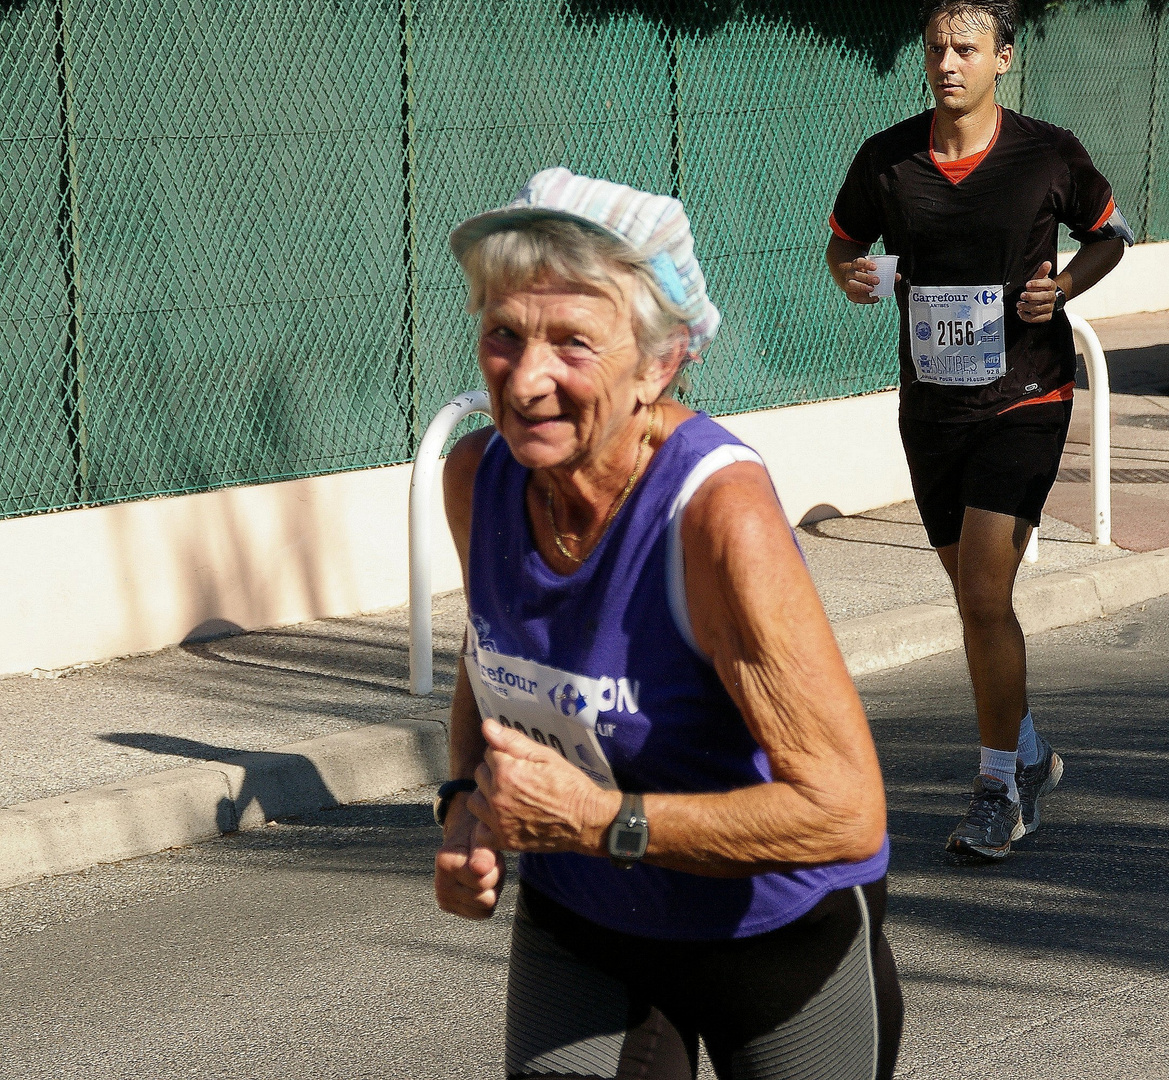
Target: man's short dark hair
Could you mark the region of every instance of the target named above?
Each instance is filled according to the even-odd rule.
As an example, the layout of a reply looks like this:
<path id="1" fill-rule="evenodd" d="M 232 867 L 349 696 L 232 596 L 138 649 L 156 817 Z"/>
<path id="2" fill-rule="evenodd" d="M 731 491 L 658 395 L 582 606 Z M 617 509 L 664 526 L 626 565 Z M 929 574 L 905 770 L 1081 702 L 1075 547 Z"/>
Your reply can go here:
<path id="1" fill-rule="evenodd" d="M 921 9 L 920 20 L 923 37 L 931 21 L 940 16 L 948 17 L 970 15 L 982 22 L 990 24 L 994 30 L 996 51 L 1001 52 L 1006 45 L 1013 45 L 1015 41 L 1016 26 L 1018 19 L 1017 6 L 1014 0 L 926 0 Z"/>

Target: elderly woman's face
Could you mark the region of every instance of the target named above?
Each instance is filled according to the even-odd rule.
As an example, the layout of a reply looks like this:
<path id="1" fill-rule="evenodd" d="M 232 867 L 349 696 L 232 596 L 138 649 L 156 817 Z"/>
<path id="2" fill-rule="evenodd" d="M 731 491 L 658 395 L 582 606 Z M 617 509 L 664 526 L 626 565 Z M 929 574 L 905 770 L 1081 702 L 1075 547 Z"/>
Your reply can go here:
<path id="1" fill-rule="evenodd" d="M 638 402 L 649 404 L 661 393 L 659 365 L 641 365 L 633 327 L 630 297 L 635 283 L 632 275 L 616 276 L 617 287 L 594 295 L 550 275 L 519 291 L 487 292 L 480 325 L 479 360 L 491 397 L 496 425 L 518 462 L 531 469 L 576 464 L 603 451 L 608 444 L 629 436 L 632 416 Z"/>

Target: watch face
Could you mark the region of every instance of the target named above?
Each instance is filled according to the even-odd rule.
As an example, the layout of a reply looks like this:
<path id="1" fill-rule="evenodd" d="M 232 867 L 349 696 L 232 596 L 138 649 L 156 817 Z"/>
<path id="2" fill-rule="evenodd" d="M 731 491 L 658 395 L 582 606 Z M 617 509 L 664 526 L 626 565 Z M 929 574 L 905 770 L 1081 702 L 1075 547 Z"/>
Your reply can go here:
<path id="1" fill-rule="evenodd" d="M 648 838 L 646 830 L 617 827 L 611 836 L 610 847 L 611 853 L 614 857 L 636 859 L 644 855 Z"/>

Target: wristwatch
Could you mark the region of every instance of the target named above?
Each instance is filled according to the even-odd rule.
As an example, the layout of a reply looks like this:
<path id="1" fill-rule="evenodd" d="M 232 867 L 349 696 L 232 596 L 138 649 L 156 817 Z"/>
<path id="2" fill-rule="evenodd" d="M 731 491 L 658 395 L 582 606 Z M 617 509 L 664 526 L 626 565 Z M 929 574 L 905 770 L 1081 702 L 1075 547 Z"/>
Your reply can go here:
<path id="1" fill-rule="evenodd" d="M 646 854 L 649 836 L 648 822 L 645 815 L 642 795 L 635 793 L 624 793 L 620 809 L 608 831 L 607 848 L 611 863 L 621 869 L 629 869 Z"/>
<path id="2" fill-rule="evenodd" d="M 1068 298 L 1061 286 L 1055 285 L 1055 298 L 1053 312 L 1059 312 L 1063 310 L 1067 302 Z"/>
<path id="3" fill-rule="evenodd" d="M 435 821 L 440 827 L 444 825 L 451 801 L 456 794 L 463 792 L 470 792 L 476 790 L 477 786 L 473 779 L 462 778 L 445 781 L 438 789 L 433 804 L 433 813 Z"/>

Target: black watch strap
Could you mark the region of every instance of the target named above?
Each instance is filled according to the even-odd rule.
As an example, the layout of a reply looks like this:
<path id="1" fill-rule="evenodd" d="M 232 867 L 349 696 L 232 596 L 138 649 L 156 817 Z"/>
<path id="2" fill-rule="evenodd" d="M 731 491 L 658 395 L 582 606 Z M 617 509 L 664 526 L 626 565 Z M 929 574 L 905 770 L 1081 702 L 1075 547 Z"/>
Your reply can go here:
<path id="1" fill-rule="evenodd" d="M 470 792 L 476 790 L 477 785 L 473 779 L 461 778 L 446 781 L 439 787 L 433 803 L 433 812 L 435 821 L 440 827 L 444 825 L 451 801 L 456 794 L 463 792 Z"/>
<path id="2" fill-rule="evenodd" d="M 608 854 L 613 865 L 622 869 L 630 868 L 643 857 L 647 849 L 649 832 L 642 796 L 636 793 L 624 793 L 621 807 L 609 829 L 607 841 Z"/>
<path id="3" fill-rule="evenodd" d="M 1067 302 L 1068 298 L 1061 286 L 1055 285 L 1055 292 L 1054 311 L 1058 312 L 1063 310 Z"/>

